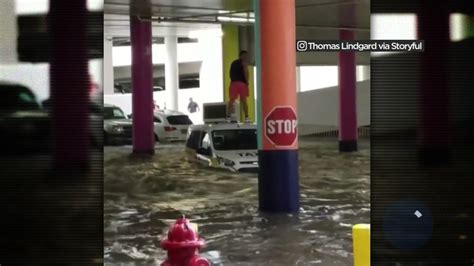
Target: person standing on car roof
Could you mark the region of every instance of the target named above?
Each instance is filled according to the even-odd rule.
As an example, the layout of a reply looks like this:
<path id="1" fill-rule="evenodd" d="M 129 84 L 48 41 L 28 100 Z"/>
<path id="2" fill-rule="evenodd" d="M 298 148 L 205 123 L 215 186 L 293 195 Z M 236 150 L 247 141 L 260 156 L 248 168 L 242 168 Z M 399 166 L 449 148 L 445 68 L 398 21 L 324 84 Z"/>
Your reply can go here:
<path id="1" fill-rule="evenodd" d="M 228 119 L 230 119 L 230 114 L 234 113 L 234 109 L 233 105 L 236 99 L 239 98 L 241 104 L 245 115 L 245 120 L 246 122 L 250 121 L 248 114 L 247 96 L 249 96 L 248 77 L 248 63 L 249 65 L 248 51 L 242 50 L 239 54 L 239 59 L 233 61 L 230 67 L 230 74 L 231 82 L 229 90 L 230 99 L 228 103 Z"/>

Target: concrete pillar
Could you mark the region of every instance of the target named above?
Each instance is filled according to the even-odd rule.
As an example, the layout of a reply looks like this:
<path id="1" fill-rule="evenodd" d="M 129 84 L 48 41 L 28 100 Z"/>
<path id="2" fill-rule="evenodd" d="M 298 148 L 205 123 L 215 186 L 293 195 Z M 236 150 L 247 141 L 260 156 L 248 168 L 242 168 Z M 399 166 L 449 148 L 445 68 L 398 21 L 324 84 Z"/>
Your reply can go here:
<path id="1" fill-rule="evenodd" d="M 2 5 L 0 9 L 0 33 L 1 37 L 0 46 L 0 64 L 11 64 L 17 62 L 17 19 L 15 5 L 15 0 L 6 0 L 2 1 Z"/>
<path id="2" fill-rule="evenodd" d="M 113 41 L 112 37 L 108 37 L 104 36 L 104 46 L 103 51 L 104 55 L 103 72 L 103 78 L 104 94 L 109 95 L 114 94 L 114 77 L 113 58 L 112 53 L 113 45 Z"/>
<path id="3" fill-rule="evenodd" d="M 474 15 L 466 15 L 462 17 L 462 30 L 463 38 L 473 38 L 474 36 Z"/>
<path id="4" fill-rule="evenodd" d="M 362 75 L 363 80 L 366 80 L 371 79 L 371 66 L 369 65 L 364 65 L 363 68 L 363 77 Z"/>
<path id="5" fill-rule="evenodd" d="M 152 49 L 152 26 L 150 21 L 142 21 L 138 18 L 133 16 L 130 19 L 131 42 L 132 50 L 132 83 L 133 87 L 132 100 L 133 130 L 133 153 L 154 154 L 154 147 L 155 143 L 154 132 L 153 78 Z"/>
<path id="6" fill-rule="evenodd" d="M 54 139 L 54 161 L 56 169 L 70 170 L 87 169 L 89 165 L 90 132 L 89 127 L 89 93 L 90 83 L 88 67 L 87 44 L 85 40 L 86 34 L 86 21 L 87 9 L 85 0 L 72 0 L 68 1 L 58 0 L 50 0 L 49 13 L 49 29 L 51 41 L 50 82 L 52 105 L 52 120 Z"/>
<path id="7" fill-rule="evenodd" d="M 418 39 L 424 40 L 427 45 L 424 52 L 420 54 L 421 59 L 420 66 L 420 77 L 419 106 L 421 115 L 420 120 L 420 130 L 419 134 L 420 148 L 420 157 L 422 164 L 429 164 L 436 165 L 449 161 L 449 130 L 450 126 L 449 113 L 449 97 L 447 83 L 447 53 L 450 42 L 450 13 L 446 6 L 438 6 L 438 8 L 432 8 L 432 2 L 428 0 L 421 0 L 422 7 L 417 17 L 418 33 Z"/>
<path id="8" fill-rule="evenodd" d="M 356 74 L 357 72 L 357 81 L 362 81 L 370 79 L 370 66 L 368 65 L 362 65 L 356 68 L 357 69 Z"/>
<path id="9" fill-rule="evenodd" d="M 339 54 L 339 117 L 339 151 L 344 152 L 348 152 L 357 151 L 358 147 L 357 142 L 358 135 L 357 130 L 356 86 L 357 88 L 356 77 L 356 71 L 355 52 L 341 51 Z M 340 40 L 351 40 L 355 39 L 355 35 L 354 31 L 346 30 L 340 30 Z"/>
<path id="10" fill-rule="evenodd" d="M 179 81 L 179 76 L 178 61 L 177 52 L 178 40 L 177 36 L 166 36 L 165 39 L 166 54 L 165 69 L 165 84 L 166 90 L 170 100 L 167 108 L 173 110 L 178 110 L 178 103 Z"/>
<path id="11" fill-rule="evenodd" d="M 261 100 L 259 124 L 262 147 L 259 151 L 259 207 L 261 211 L 272 212 L 295 213 L 299 211 L 298 143 L 296 81 L 295 72 L 296 64 L 295 41 L 295 0 L 258 0 L 255 7 L 257 19 L 256 32 L 260 32 L 260 41 L 257 37 L 256 51 L 258 64 L 261 87 L 259 93 Z M 285 130 L 274 124 L 282 121 L 294 126 L 285 127 Z"/>

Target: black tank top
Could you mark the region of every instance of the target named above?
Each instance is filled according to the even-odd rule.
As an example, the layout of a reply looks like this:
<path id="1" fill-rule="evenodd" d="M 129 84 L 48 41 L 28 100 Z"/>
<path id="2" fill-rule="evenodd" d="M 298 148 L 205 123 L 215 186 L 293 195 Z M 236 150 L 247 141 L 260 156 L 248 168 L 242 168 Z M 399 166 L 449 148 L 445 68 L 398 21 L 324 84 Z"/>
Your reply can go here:
<path id="1" fill-rule="evenodd" d="M 242 63 L 240 59 L 238 59 L 232 62 L 230 69 L 230 77 L 232 82 L 236 81 L 240 81 L 246 83 L 247 83 L 247 80 L 246 80 L 244 71 Z"/>

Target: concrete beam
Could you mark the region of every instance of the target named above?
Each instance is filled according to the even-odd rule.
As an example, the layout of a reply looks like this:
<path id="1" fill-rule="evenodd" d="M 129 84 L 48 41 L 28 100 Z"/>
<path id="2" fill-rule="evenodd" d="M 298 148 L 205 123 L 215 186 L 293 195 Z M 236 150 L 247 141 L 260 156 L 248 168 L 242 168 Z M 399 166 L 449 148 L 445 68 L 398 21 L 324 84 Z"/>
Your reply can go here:
<path id="1" fill-rule="evenodd" d="M 104 93 L 108 95 L 114 94 L 114 71 L 113 62 L 112 51 L 113 45 L 112 38 L 106 37 L 104 37 L 104 48 L 103 53 L 104 51 L 103 71 Z"/>
<path id="2" fill-rule="evenodd" d="M 5 64 L 11 64 L 17 62 L 17 21 L 15 4 L 15 0 L 6 0 L 2 2 L 2 6 L 0 9 L 0 32 L 2 37 L 0 43 L 0 63 Z"/>

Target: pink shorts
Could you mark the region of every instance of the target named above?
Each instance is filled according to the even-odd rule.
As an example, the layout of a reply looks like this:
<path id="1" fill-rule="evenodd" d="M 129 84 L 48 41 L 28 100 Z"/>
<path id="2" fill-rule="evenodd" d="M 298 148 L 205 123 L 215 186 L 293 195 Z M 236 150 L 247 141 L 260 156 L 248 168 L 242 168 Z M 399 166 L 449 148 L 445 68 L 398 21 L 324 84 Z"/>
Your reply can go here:
<path id="1" fill-rule="evenodd" d="M 235 81 L 230 84 L 230 101 L 233 102 L 239 97 L 242 99 L 243 98 L 245 98 L 249 96 L 249 89 L 247 84 L 243 82 L 237 81 Z"/>

